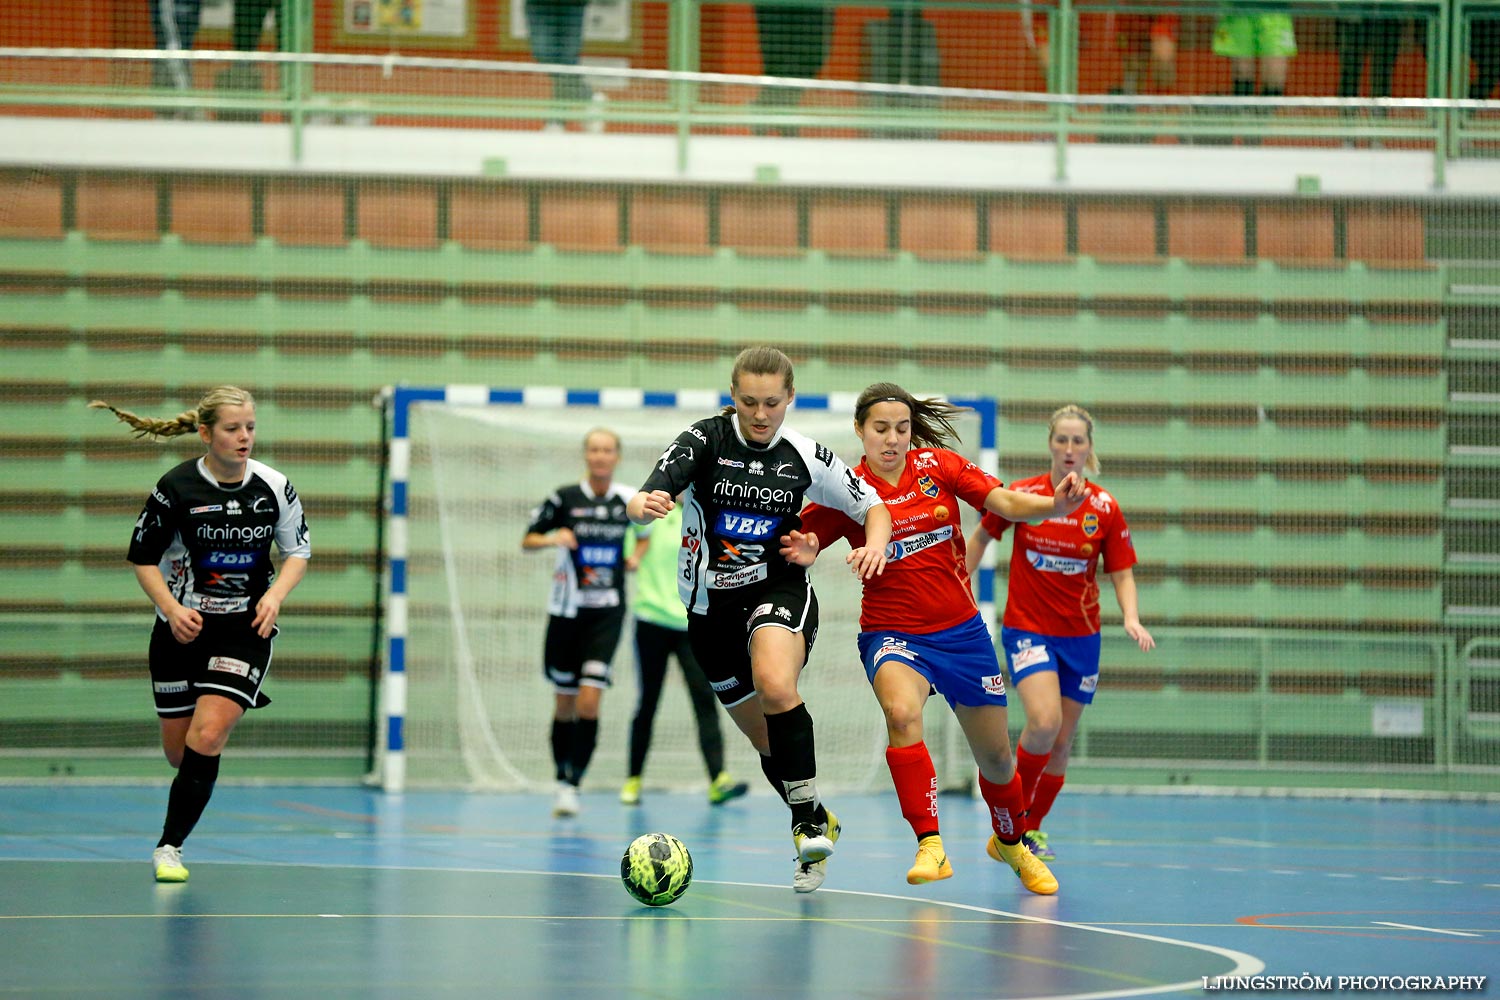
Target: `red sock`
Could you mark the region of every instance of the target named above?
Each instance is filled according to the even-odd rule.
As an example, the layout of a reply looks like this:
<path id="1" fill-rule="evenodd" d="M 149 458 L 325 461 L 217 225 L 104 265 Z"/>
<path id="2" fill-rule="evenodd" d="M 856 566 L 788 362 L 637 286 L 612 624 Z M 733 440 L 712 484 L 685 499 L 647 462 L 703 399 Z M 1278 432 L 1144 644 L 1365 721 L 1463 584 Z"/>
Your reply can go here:
<path id="1" fill-rule="evenodd" d="M 1050 752 L 1042 754 L 1032 754 L 1023 747 L 1018 746 L 1016 756 L 1016 768 L 1021 780 L 1023 800 L 1029 806 L 1033 798 L 1039 777 L 1050 758 Z"/>
<path id="2" fill-rule="evenodd" d="M 981 774 L 979 780 L 981 794 L 989 808 L 993 829 L 1003 843 L 1012 844 L 1018 842 L 1021 837 L 1024 808 L 1019 774 L 1014 774 L 1008 783 L 996 784 L 989 781 Z"/>
<path id="3" fill-rule="evenodd" d="M 1065 775 L 1055 775 L 1044 772 L 1039 778 L 1036 790 L 1026 817 L 1025 830 L 1038 830 L 1043 820 L 1051 808 L 1065 781 Z"/>
<path id="4" fill-rule="evenodd" d="M 900 748 L 887 747 L 886 758 L 903 814 L 918 838 L 938 832 L 937 780 L 934 767 L 924 741 L 914 745 Z"/>

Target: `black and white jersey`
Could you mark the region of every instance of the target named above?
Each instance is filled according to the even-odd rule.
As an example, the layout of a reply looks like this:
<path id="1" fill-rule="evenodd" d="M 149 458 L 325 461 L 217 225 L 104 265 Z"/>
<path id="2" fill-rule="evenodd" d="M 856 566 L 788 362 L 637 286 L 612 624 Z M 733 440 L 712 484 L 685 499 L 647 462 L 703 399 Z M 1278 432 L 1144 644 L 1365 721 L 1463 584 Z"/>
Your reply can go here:
<path id="1" fill-rule="evenodd" d="M 178 464 L 158 481 L 137 521 L 126 559 L 134 565 L 158 565 L 174 597 L 184 606 L 209 615 L 251 611 L 275 578 L 269 551 L 273 540 L 282 557 L 310 558 L 309 534 L 300 499 L 287 477 L 259 461 L 248 460 L 244 480 L 234 487 L 221 486 L 200 458 Z"/>
<path id="2" fill-rule="evenodd" d="M 623 486 L 612 484 L 602 496 L 594 496 L 586 482 L 560 487 L 533 511 L 528 533 L 543 533 L 566 527 L 574 533 L 578 544 L 576 549 L 559 548 L 548 610 L 552 616 L 573 618 L 581 608 L 595 609 L 621 607 L 625 601 L 625 548 L 627 532 L 645 536 L 650 531 L 632 525 L 626 513 L 626 504 L 632 494 Z"/>
<path id="3" fill-rule="evenodd" d="M 765 447 L 745 442 L 734 414 L 722 414 L 696 422 L 681 434 L 662 455 L 641 490 L 683 494 L 682 551 L 679 557 L 679 591 L 689 613 L 704 614 L 716 599 L 728 599 L 729 593 L 806 570 L 787 563 L 780 553 L 780 536 L 800 528 L 799 512 L 807 499 L 839 510 L 862 524 L 868 509 L 881 502 L 871 489 L 828 448 L 785 426 Z"/>

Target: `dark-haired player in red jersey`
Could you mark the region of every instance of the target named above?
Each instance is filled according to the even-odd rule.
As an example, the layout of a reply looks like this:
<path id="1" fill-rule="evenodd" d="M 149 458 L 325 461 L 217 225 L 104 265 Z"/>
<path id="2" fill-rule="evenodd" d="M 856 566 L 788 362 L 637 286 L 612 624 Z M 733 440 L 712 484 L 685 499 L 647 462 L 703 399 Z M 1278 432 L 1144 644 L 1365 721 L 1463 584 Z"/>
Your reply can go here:
<path id="1" fill-rule="evenodd" d="M 854 424 L 866 452 L 856 471 L 891 511 L 893 526 L 884 575 L 865 577 L 858 644 L 865 669 L 885 715 L 889 741 L 887 760 L 903 812 L 919 842 L 915 862 L 906 877 L 911 885 L 949 878 L 953 872 L 938 831 L 936 771 L 923 740 L 922 711 L 934 688 L 950 703 L 974 754 L 994 832 L 986 852 L 1013 869 L 1029 891 L 1046 895 L 1058 891 L 1054 875 L 1021 842 L 1024 802 L 1009 742 L 1004 684 L 990 635 L 973 598 L 966 570 L 959 501 L 1006 518 L 1030 519 L 1066 515 L 1083 500 L 1082 481 L 1076 476 L 1050 498 L 1007 491 L 997 479 L 946 447 L 958 439 L 950 421 L 962 409 L 938 400 L 916 399 L 895 383 L 878 383 L 867 388 L 857 400 Z M 839 537 L 848 538 L 855 561 L 866 543 L 864 530 L 842 512 L 813 505 L 802 510 L 802 531 L 789 533 L 785 554 L 806 563 Z"/>
<path id="2" fill-rule="evenodd" d="M 1143 652 L 1155 647 L 1154 639 L 1140 623 L 1132 567 L 1137 562 L 1127 523 L 1116 499 L 1096 484 L 1085 481 L 1087 501 L 1075 514 L 1055 517 L 1036 525 L 1015 525 L 1007 603 L 1002 621 L 1001 644 L 1009 666 L 1012 684 L 1020 694 L 1026 717 L 1017 752 L 1017 765 L 1027 805 L 1024 836 L 1034 854 L 1049 860 L 1055 857 L 1040 826 L 1063 785 L 1071 741 L 1084 708 L 1093 700 L 1098 680 L 1101 644 L 1100 606 L 1096 570 L 1100 563 L 1111 579 L 1127 633 Z M 1054 412 L 1049 423 L 1050 473 L 1012 483 L 1015 490 L 1046 498 L 1068 480 L 1084 473 L 1098 475 L 1099 465 L 1093 450 L 1093 418 L 1079 406 L 1067 405 Z M 987 514 L 968 542 L 968 571 L 976 569 L 991 538 L 999 538 L 1012 524 Z"/>

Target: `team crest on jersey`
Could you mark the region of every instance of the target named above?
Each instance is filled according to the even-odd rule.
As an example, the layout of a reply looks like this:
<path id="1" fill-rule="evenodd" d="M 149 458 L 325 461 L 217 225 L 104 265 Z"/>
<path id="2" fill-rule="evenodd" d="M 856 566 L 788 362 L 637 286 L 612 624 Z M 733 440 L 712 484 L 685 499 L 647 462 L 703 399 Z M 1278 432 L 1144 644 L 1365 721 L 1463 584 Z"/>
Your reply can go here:
<path id="1" fill-rule="evenodd" d="M 1082 530 L 1086 536 L 1091 537 L 1097 533 L 1099 529 L 1099 519 L 1097 514 L 1090 512 L 1083 517 L 1081 522 Z"/>
<path id="2" fill-rule="evenodd" d="M 918 479 L 917 484 L 922 493 L 930 498 L 934 498 L 938 496 L 940 491 L 936 483 L 931 479 L 930 475 L 923 475 Z"/>

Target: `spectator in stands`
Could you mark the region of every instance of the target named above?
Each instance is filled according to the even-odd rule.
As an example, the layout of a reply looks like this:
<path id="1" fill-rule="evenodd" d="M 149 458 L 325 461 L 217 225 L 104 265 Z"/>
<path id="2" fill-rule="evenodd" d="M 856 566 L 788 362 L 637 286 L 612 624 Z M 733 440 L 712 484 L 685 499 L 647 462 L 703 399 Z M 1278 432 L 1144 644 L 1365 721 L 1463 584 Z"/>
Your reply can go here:
<path id="1" fill-rule="evenodd" d="M 1175 14 L 1149 14 L 1120 11 L 1112 15 L 1115 44 L 1122 58 L 1122 77 L 1118 93 L 1130 95 L 1154 91 L 1163 93 L 1170 92 L 1175 85 L 1177 44 L 1180 28 L 1180 16 Z"/>
<path id="2" fill-rule="evenodd" d="M 1009 866 L 1030 892 L 1049 896 L 1058 890 L 1056 878 L 1021 841 L 1025 804 L 1008 733 L 1005 693 L 991 636 L 974 600 L 965 569 L 965 543 L 960 520 L 960 503 L 1007 518 L 1064 517 L 1085 500 L 1082 476 L 1073 474 L 1049 497 L 1012 491 L 947 446 L 958 442 L 952 421 L 963 409 L 936 399 L 917 399 L 894 383 L 875 383 L 856 400 L 854 425 L 865 452 L 856 471 L 890 509 L 894 526 L 884 574 L 864 580 L 858 645 L 866 673 L 886 719 L 888 745 L 886 757 L 902 811 L 917 839 L 918 849 L 906 882 L 918 885 L 951 877 L 953 871 L 939 833 L 936 772 L 923 738 L 923 708 L 934 688 L 944 696 L 958 719 L 979 768 L 979 791 L 987 805 L 993 832 L 986 849 L 990 857 Z M 836 510 L 811 504 L 802 511 L 802 531 L 789 534 L 788 548 L 804 565 L 840 537 L 848 539 L 853 562 L 866 545 L 863 528 Z"/>
<path id="3" fill-rule="evenodd" d="M 277 50 L 286 50 L 287 27 L 281 8 L 281 0 L 234 0 L 233 19 L 231 35 L 232 47 L 236 52 L 253 52 L 258 50 L 268 14 L 274 18 L 277 26 Z M 250 62 L 236 62 L 216 76 L 215 87 L 222 90 L 262 91 L 265 87 L 261 66 Z M 219 113 L 220 120 L 239 121 L 261 121 L 260 111 L 227 110 Z"/>
<path id="4" fill-rule="evenodd" d="M 611 481 L 620 458 L 620 438 L 612 431 L 599 427 L 586 433 L 582 448 L 587 473 L 583 481 L 560 486 L 535 509 L 521 544 L 524 550 L 557 549 L 543 657 L 544 673 L 553 686 L 555 695 L 551 736 L 556 782 L 553 816 L 576 816 L 580 807 L 578 789 L 596 747 L 601 697 L 611 683 L 611 663 L 622 631 L 626 605 L 625 576 L 638 565 L 650 531 L 633 528 L 625 512 L 631 492 Z M 634 550 L 626 555 L 628 535 L 635 538 Z"/>
<path id="5" fill-rule="evenodd" d="M 1257 70 L 1259 75 L 1259 95 L 1265 97 L 1282 97 L 1285 93 L 1290 58 L 1296 55 L 1297 47 L 1293 22 L 1290 14 L 1273 12 L 1227 15 L 1218 20 L 1212 42 L 1212 52 L 1231 59 L 1232 94 L 1236 96 L 1255 96 L 1257 92 Z"/>
<path id="6" fill-rule="evenodd" d="M 645 763 L 651 745 L 654 719 L 665 682 L 669 656 L 675 655 L 688 690 L 697 725 L 699 744 L 710 780 L 708 799 L 715 806 L 747 793 L 748 784 L 735 781 L 724 768 L 724 754 L 717 699 L 692 650 L 689 639 L 687 615 L 678 591 L 677 575 L 682 546 L 682 517 L 679 505 L 652 527 L 656 542 L 645 549 L 637 567 L 634 629 L 638 679 L 638 700 L 630 732 L 628 776 L 619 795 L 625 805 L 639 804 Z"/>
<path id="7" fill-rule="evenodd" d="M 1075 516 L 1051 519 L 1036 525 L 1014 524 L 987 513 L 970 537 L 966 558 L 970 573 L 978 567 L 990 540 L 1014 528 L 1008 594 L 1002 625 L 1001 646 L 1008 663 L 1012 685 L 1020 694 L 1026 719 L 1017 750 L 1017 765 L 1027 806 L 1025 840 L 1037 856 L 1049 861 L 1056 856 L 1040 828 L 1064 782 L 1071 742 L 1084 709 L 1092 702 L 1098 682 L 1101 642 L 1099 589 L 1094 576 L 1101 561 L 1113 584 L 1127 635 L 1145 652 L 1155 647 L 1154 639 L 1139 620 L 1133 571 L 1136 557 L 1123 512 L 1114 497 L 1094 483 L 1086 482 L 1088 500 Z M 1093 445 L 1094 419 L 1083 408 L 1070 404 L 1055 411 L 1049 423 L 1050 473 L 1012 483 L 1015 491 L 1050 496 L 1071 476 L 1100 473 Z"/>
<path id="8" fill-rule="evenodd" d="M 186 882 L 189 876 L 180 850 L 211 798 L 227 739 L 246 710 L 270 703 L 260 690 L 269 670 L 281 604 L 304 576 L 311 555 L 308 531 L 297 491 L 283 474 L 249 457 L 256 437 L 255 403 L 250 393 L 230 385 L 210 389 L 194 408 L 170 419 L 143 418 L 96 400 L 89 406 L 108 409 L 143 437 L 164 438 L 196 432 L 207 448 L 206 455 L 177 464 L 157 481 L 136 523 L 127 554 L 138 582 L 155 606 L 156 618 L 149 646 L 148 661 L 164 753 L 177 774 L 170 788 L 163 831 L 152 856 L 156 882 Z M 273 540 L 282 558 L 279 572 L 269 558 Z"/>
<path id="9" fill-rule="evenodd" d="M 525 0 L 525 12 L 532 57 L 538 64 L 573 66 L 579 65 L 583 44 L 585 14 L 588 0 Z M 554 101 L 583 102 L 591 99 L 591 88 L 580 74 L 552 74 L 551 80 Z M 564 127 L 560 120 L 552 120 L 544 127 L 549 131 L 562 131 Z"/>
<path id="10" fill-rule="evenodd" d="M 1476 66 L 1476 75 L 1467 96 L 1471 99 L 1488 101 L 1497 84 L 1500 84 L 1500 16 L 1485 17 L 1470 17 L 1470 54 Z"/>
<path id="11" fill-rule="evenodd" d="M 826 878 L 826 863 L 842 830 L 836 816 L 819 799 L 813 719 L 797 689 L 818 629 L 818 602 L 807 573 L 775 546 L 800 526 L 799 514 L 805 499 L 835 507 L 864 523 L 872 544 L 852 566 L 863 579 L 883 571 L 891 524 L 889 511 L 830 449 L 783 425 L 794 394 L 792 361 L 776 348 L 755 345 L 738 354 L 731 373 L 732 406 L 681 431 L 629 504 L 630 520 L 642 525 L 664 518 L 683 497 L 683 520 L 689 539 L 678 587 L 689 613 L 689 640 L 720 701 L 759 754 L 762 771 L 791 811 L 791 831 L 796 857 L 792 888 L 801 894 L 815 891 Z"/>
<path id="12" fill-rule="evenodd" d="M 833 15 L 832 8 L 770 5 L 755 7 L 763 76 L 803 79 L 815 78 L 820 72 L 828 54 L 832 31 Z M 786 86 L 762 87 L 755 100 L 757 106 L 772 108 L 791 108 L 801 103 L 802 88 Z M 788 125 L 774 128 L 777 134 L 788 136 L 796 134 L 796 129 Z M 757 126 L 756 134 L 764 134 L 769 130 Z"/>
<path id="13" fill-rule="evenodd" d="M 184 51 L 192 48 L 201 22 L 201 0 L 148 0 L 155 47 L 160 50 Z M 152 66 L 152 86 L 158 88 L 190 89 L 192 85 L 191 64 L 184 60 L 173 59 L 154 62 Z"/>
<path id="14" fill-rule="evenodd" d="M 1339 67 L 1338 97 L 1359 97 L 1361 90 L 1360 84 L 1367 59 L 1369 63 L 1369 97 L 1391 97 L 1395 63 L 1399 53 L 1403 22 L 1396 17 L 1340 17 L 1337 23 Z"/>

